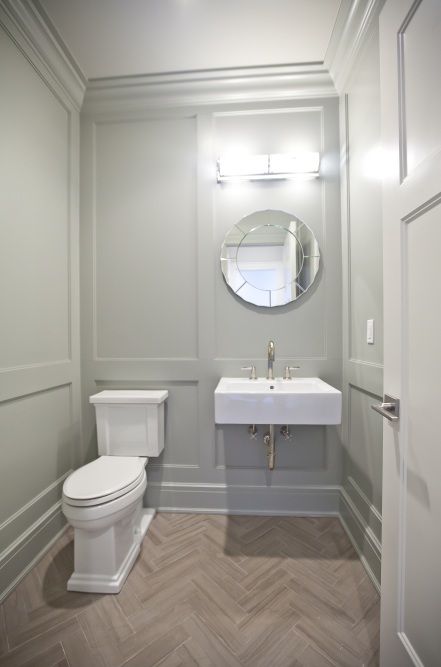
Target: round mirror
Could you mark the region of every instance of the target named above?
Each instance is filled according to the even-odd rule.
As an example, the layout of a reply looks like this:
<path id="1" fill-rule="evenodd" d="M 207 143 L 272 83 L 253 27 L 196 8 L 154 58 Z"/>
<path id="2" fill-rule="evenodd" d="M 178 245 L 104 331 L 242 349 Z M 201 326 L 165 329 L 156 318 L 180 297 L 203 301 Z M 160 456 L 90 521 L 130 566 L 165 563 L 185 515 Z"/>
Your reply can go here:
<path id="1" fill-rule="evenodd" d="M 230 229 L 226 235 L 221 249 L 221 266 L 225 280 L 231 289 L 244 300 L 259 306 L 270 307 L 281 306 L 297 299 L 305 293 L 312 284 L 319 270 L 320 253 L 317 241 L 311 229 L 294 215 L 282 211 L 267 210 L 255 212 L 245 217 Z"/>

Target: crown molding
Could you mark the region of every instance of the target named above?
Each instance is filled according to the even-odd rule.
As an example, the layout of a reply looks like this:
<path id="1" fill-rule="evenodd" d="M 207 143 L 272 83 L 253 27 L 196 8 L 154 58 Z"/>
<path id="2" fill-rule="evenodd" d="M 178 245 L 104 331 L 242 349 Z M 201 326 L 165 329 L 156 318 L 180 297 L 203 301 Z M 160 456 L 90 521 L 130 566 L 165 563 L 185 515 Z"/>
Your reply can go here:
<path id="1" fill-rule="evenodd" d="M 40 72 L 52 85 L 55 90 L 69 100 L 75 109 L 79 111 L 82 104 L 86 87 L 86 79 L 58 36 L 55 29 L 37 0 L 0 0 L 0 23 L 16 42 L 28 58 Z"/>
<path id="2" fill-rule="evenodd" d="M 111 111 L 115 113 L 169 107 L 197 107 L 211 105 L 224 105 L 291 100 L 301 98 L 335 97 L 337 93 L 330 75 L 321 63 L 207 70 L 89 80 L 82 111 L 90 115 L 105 114 Z"/>
<path id="3" fill-rule="evenodd" d="M 385 0 L 342 0 L 324 62 L 255 67 L 178 72 L 87 80 L 38 0 L 0 0 L 0 21 L 30 59 L 47 78 L 55 81 L 77 110 L 92 115 L 126 112 L 138 112 L 154 108 L 192 107 L 269 102 L 281 102 L 296 99 L 332 97 L 342 93 L 358 55 L 371 29 L 377 20 Z"/>
<path id="4" fill-rule="evenodd" d="M 343 92 L 350 76 L 357 57 L 371 30 L 377 21 L 385 0 L 342 0 L 334 28 L 326 54 L 324 64 L 332 79 L 339 94 Z"/>

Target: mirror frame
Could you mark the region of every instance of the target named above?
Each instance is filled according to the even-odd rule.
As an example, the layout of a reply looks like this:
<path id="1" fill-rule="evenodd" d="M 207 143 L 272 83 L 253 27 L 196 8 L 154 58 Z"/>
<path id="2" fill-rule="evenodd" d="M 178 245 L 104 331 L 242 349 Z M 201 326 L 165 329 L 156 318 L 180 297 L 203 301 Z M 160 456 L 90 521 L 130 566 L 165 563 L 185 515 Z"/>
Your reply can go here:
<path id="1" fill-rule="evenodd" d="M 231 290 L 239 297 L 245 301 L 257 306 L 271 308 L 285 305 L 297 300 L 306 293 L 314 282 L 320 267 L 320 250 L 315 236 L 310 227 L 295 215 L 279 210 L 269 209 L 254 212 L 244 217 L 226 233 L 221 249 L 221 267 L 224 279 Z M 292 280 L 275 289 L 258 287 L 248 280 L 243 274 L 238 261 L 238 255 L 247 237 L 256 233 L 264 227 L 276 227 L 292 235 L 300 248 L 302 258 L 300 268 Z M 299 235 L 306 236 L 306 240 L 312 247 L 312 253 L 308 250 L 306 255 L 304 248 L 305 238 L 300 241 Z M 291 227 L 295 222 L 295 232 Z M 265 246 L 260 239 L 259 245 Z"/>

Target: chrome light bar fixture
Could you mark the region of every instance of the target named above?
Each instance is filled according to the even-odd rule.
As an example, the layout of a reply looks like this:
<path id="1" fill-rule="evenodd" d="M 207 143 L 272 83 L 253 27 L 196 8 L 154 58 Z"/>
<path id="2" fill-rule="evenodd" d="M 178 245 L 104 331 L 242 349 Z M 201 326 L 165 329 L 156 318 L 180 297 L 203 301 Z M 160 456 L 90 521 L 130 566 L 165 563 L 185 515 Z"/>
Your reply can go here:
<path id="1" fill-rule="evenodd" d="M 293 179 L 304 180 L 319 177 L 320 154 L 316 152 L 302 152 L 294 154 L 274 154 L 222 156 L 217 160 L 217 182 L 248 180 L 260 180 Z"/>

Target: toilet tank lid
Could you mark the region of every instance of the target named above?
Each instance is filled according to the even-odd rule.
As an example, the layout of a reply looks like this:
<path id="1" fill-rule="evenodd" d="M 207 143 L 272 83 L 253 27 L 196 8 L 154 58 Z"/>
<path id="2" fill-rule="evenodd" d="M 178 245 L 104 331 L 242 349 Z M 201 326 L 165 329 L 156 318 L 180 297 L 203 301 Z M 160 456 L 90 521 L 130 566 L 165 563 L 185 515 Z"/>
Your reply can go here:
<path id="1" fill-rule="evenodd" d="M 165 401 L 168 396 L 168 390 L 105 390 L 89 397 L 90 403 L 95 404 L 159 404 Z"/>

